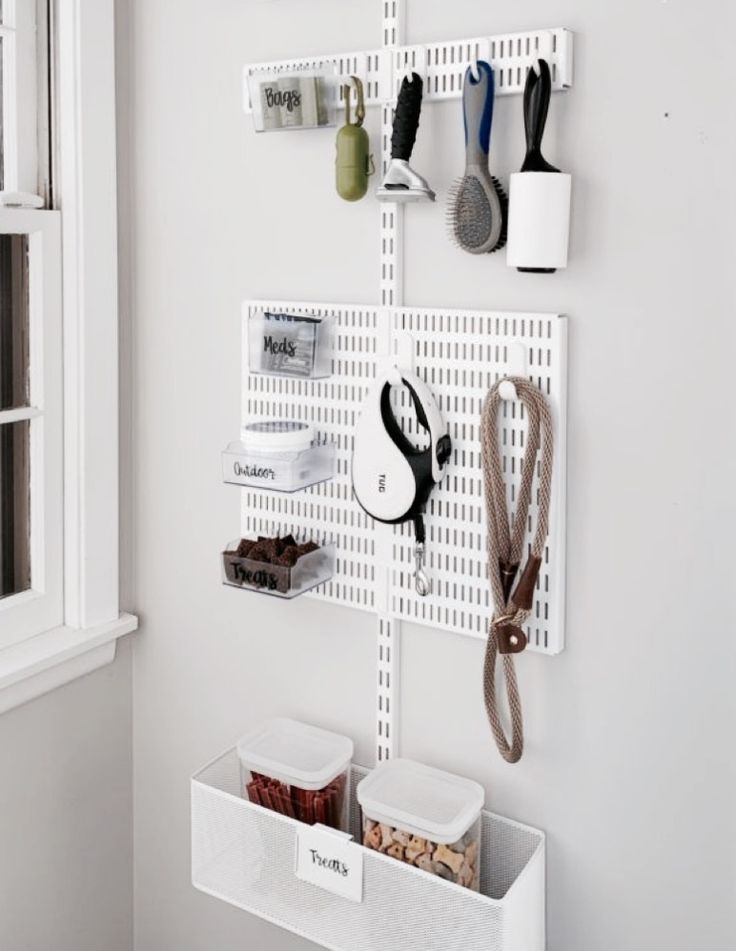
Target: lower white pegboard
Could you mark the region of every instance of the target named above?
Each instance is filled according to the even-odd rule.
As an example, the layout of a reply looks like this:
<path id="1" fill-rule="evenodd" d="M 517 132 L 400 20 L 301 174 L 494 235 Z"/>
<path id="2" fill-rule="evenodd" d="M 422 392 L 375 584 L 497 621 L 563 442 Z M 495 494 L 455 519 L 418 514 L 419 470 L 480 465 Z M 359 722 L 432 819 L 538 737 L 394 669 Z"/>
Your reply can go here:
<path id="1" fill-rule="evenodd" d="M 242 422 L 258 418 L 288 418 L 312 423 L 322 440 L 336 444 L 338 473 L 333 480 L 292 496 L 252 489 L 243 489 L 242 532 L 246 535 L 291 531 L 337 542 L 337 570 L 332 581 L 309 596 L 484 639 L 493 606 L 487 574 L 485 517 L 480 456 L 480 412 L 486 393 L 496 380 L 507 375 L 524 375 L 549 397 L 555 425 L 555 464 L 549 539 L 527 630 L 529 649 L 554 655 L 564 649 L 567 324 L 560 315 L 400 307 L 387 309 L 362 305 L 249 300 L 243 307 L 244 372 Z M 433 491 L 426 516 L 428 567 L 433 583 L 432 593 L 424 599 L 414 593 L 411 530 L 404 525 L 391 529 L 373 523 L 352 497 L 350 473 L 352 434 L 366 391 L 388 359 L 415 371 L 429 384 L 449 425 L 454 454 L 441 484 Z M 333 376 L 322 380 L 306 380 L 249 374 L 247 322 L 254 311 L 263 309 L 284 313 L 332 316 L 337 324 Z M 499 423 L 511 512 L 524 446 L 526 424 L 522 404 L 509 400 Z M 412 417 L 408 416 L 404 428 L 412 438 Z M 536 512 L 532 508 L 529 528 L 533 529 Z"/>

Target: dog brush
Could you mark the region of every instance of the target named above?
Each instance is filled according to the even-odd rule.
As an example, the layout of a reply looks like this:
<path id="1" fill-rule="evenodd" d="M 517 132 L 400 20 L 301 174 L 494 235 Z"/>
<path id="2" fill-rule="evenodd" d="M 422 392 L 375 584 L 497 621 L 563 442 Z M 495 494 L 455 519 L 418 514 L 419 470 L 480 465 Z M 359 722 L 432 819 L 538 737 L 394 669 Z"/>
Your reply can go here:
<path id="1" fill-rule="evenodd" d="M 450 190 L 447 209 L 448 230 L 452 240 L 465 251 L 475 254 L 489 253 L 501 249 L 506 241 L 506 226 L 508 203 L 506 195 L 498 180 L 489 173 L 489 155 L 495 87 L 493 70 L 487 62 L 479 61 L 477 65 L 479 76 L 475 80 L 469 67 L 465 74 L 463 94 L 466 152 L 466 166 L 464 175 L 454 183 Z"/>
<path id="2" fill-rule="evenodd" d="M 425 179 L 411 168 L 409 164 L 416 138 L 421 110 L 423 94 L 423 81 L 417 73 L 412 73 L 411 81 L 405 76 L 400 88 L 393 122 L 391 160 L 383 181 L 376 194 L 378 200 L 392 202 L 406 202 L 424 200 L 435 201 L 435 194 Z"/>

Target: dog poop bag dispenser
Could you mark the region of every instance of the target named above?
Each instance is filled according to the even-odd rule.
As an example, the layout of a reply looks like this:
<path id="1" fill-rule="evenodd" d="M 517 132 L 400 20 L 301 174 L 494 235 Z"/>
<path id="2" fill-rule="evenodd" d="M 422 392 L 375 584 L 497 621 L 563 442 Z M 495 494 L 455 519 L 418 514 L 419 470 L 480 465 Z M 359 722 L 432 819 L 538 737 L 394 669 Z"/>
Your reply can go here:
<path id="1" fill-rule="evenodd" d="M 350 85 L 343 86 L 346 109 L 346 124 L 338 131 L 336 143 L 336 188 L 339 196 L 348 202 L 358 201 L 364 197 L 368 189 L 368 180 L 374 170 L 368 133 L 363 126 L 365 112 L 363 86 L 361 80 L 354 76 L 350 78 L 355 85 L 357 96 L 356 123 L 350 123 Z"/>

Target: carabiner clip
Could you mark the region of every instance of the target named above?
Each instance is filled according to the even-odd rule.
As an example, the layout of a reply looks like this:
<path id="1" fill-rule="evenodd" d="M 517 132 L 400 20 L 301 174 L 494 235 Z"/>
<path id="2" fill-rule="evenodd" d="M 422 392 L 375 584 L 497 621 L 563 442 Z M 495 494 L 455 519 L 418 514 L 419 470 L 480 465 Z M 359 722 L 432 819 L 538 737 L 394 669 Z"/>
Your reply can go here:
<path id="1" fill-rule="evenodd" d="M 365 117 L 365 110 L 364 89 L 362 81 L 356 76 L 352 75 L 349 78 L 354 86 L 356 91 L 356 97 L 357 101 L 355 114 L 356 118 L 355 126 L 362 127 Z M 346 104 L 346 124 L 351 124 L 350 119 L 350 84 L 345 84 L 343 88 Z"/>
<path id="2" fill-rule="evenodd" d="M 425 544 L 422 542 L 417 542 L 414 549 L 415 567 L 415 572 L 414 577 L 416 593 L 421 597 L 426 597 L 431 593 L 432 585 L 429 577 L 424 569 L 425 559 Z"/>

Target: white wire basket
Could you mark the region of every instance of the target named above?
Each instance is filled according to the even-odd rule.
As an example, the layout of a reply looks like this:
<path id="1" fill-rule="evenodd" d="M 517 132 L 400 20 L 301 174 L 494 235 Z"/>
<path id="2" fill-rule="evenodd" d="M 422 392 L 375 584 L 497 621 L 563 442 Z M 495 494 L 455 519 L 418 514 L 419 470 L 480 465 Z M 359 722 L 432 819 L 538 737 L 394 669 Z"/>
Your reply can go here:
<path id="1" fill-rule="evenodd" d="M 192 883 L 197 889 L 260 917 L 333 951 L 545 951 L 545 838 L 542 832 L 485 812 L 482 816 L 482 862 L 480 895 L 368 849 L 363 849 L 363 903 L 354 903 L 295 877 L 296 838 L 301 823 L 244 800 L 240 794 L 240 769 L 236 750 L 232 749 L 206 766 L 192 778 Z M 360 811 L 355 798 L 355 786 L 369 771 L 353 766 L 351 789 L 351 826 L 356 842 L 360 842 Z"/>

